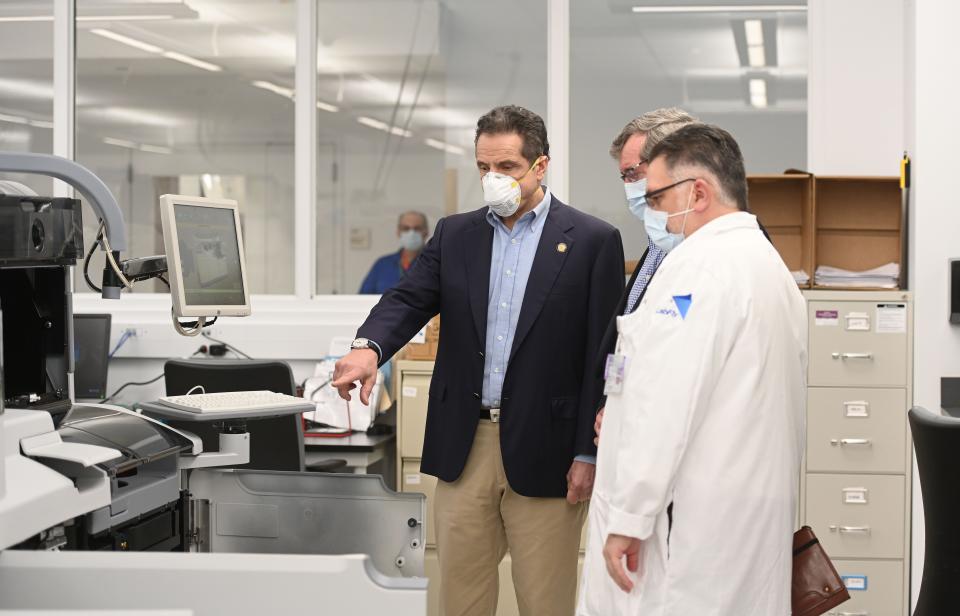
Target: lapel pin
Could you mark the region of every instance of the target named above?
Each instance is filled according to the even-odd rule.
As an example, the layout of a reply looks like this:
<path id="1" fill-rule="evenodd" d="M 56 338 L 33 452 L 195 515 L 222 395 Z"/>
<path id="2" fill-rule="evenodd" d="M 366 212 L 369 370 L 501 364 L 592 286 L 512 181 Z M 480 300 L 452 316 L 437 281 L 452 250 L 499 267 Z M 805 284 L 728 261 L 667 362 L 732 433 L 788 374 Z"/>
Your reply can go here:
<path id="1" fill-rule="evenodd" d="M 566 252 L 568 247 L 566 243 L 561 242 L 557 244 L 556 248 L 557 252 L 561 253 L 565 253 Z"/>

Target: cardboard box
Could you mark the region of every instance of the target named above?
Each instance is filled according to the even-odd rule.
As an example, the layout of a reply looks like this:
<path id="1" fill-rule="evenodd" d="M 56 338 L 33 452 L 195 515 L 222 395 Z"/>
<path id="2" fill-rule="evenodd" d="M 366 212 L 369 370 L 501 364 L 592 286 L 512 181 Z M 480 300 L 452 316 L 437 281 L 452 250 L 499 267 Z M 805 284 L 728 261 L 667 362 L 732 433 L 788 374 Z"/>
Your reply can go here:
<path id="1" fill-rule="evenodd" d="M 817 176 L 815 180 L 816 243 L 815 254 L 815 266 L 826 265 L 856 271 L 863 271 L 893 262 L 900 263 L 903 249 L 903 238 L 901 193 L 898 177 L 873 177 Z"/>
<path id="2" fill-rule="evenodd" d="M 765 227 L 775 247 L 789 270 L 806 272 L 812 281 L 814 271 L 813 178 L 808 174 L 785 174 L 781 175 L 758 175 L 748 176 L 748 197 L 750 210 Z M 809 284 L 800 286 L 806 288 Z"/>
<path id="3" fill-rule="evenodd" d="M 440 322 L 439 314 L 429 321 L 425 328 L 425 342 L 421 343 L 413 342 L 408 343 L 401 351 L 399 358 L 410 360 L 426 360 L 430 361 L 435 360 L 439 342 Z"/>

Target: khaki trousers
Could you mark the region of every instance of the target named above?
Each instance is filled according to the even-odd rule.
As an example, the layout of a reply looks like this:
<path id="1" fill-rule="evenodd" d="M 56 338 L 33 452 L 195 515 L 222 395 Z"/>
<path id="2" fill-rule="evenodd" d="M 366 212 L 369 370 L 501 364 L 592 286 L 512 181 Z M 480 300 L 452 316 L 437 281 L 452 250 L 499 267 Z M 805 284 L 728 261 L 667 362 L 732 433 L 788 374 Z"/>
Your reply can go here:
<path id="1" fill-rule="evenodd" d="M 498 424 L 481 420 L 463 474 L 454 482 L 438 481 L 435 496 L 436 533 L 441 582 L 441 612 L 443 616 L 493 616 L 496 612 L 499 587 L 498 565 L 508 551 L 511 555 L 513 579 L 521 616 L 565 616 L 574 614 L 577 585 L 577 565 L 581 530 L 586 514 L 586 504 L 570 505 L 562 498 L 532 498 L 519 495 L 510 488 L 505 475 L 500 448 Z"/>

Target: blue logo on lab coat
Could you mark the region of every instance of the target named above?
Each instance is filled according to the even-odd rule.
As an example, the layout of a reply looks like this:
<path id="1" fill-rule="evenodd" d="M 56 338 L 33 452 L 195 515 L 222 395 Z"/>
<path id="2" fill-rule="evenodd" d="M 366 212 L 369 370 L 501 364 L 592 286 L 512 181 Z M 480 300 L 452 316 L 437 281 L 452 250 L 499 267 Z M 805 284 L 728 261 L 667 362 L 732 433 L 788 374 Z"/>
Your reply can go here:
<path id="1" fill-rule="evenodd" d="M 691 293 L 686 295 L 677 295 L 673 296 L 673 300 L 682 318 L 686 319 L 685 318 L 686 315 L 692 302 L 692 297 Z"/>

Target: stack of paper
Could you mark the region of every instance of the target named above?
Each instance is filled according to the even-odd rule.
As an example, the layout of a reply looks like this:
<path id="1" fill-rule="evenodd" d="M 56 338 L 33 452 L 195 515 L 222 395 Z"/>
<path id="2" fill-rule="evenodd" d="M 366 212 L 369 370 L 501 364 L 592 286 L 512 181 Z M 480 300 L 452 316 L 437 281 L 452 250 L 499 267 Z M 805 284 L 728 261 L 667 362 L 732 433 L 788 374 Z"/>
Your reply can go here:
<path id="1" fill-rule="evenodd" d="M 799 270 L 795 271 L 790 272 L 793 276 L 796 283 L 801 286 L 809 284 L 810 279 L 809 274 L 804 270 Z"/>
<path id="2" fill-rule="evenodd" d="M 838 287 L 863 287 L 886 288 L 897 288 L 899 283 L 900 267 L 898 263 L 890 263 L 867 271 L 854 271 L 828 266 L 819 266 L 815 273 L 815 284 L 819 286 Z"/>

